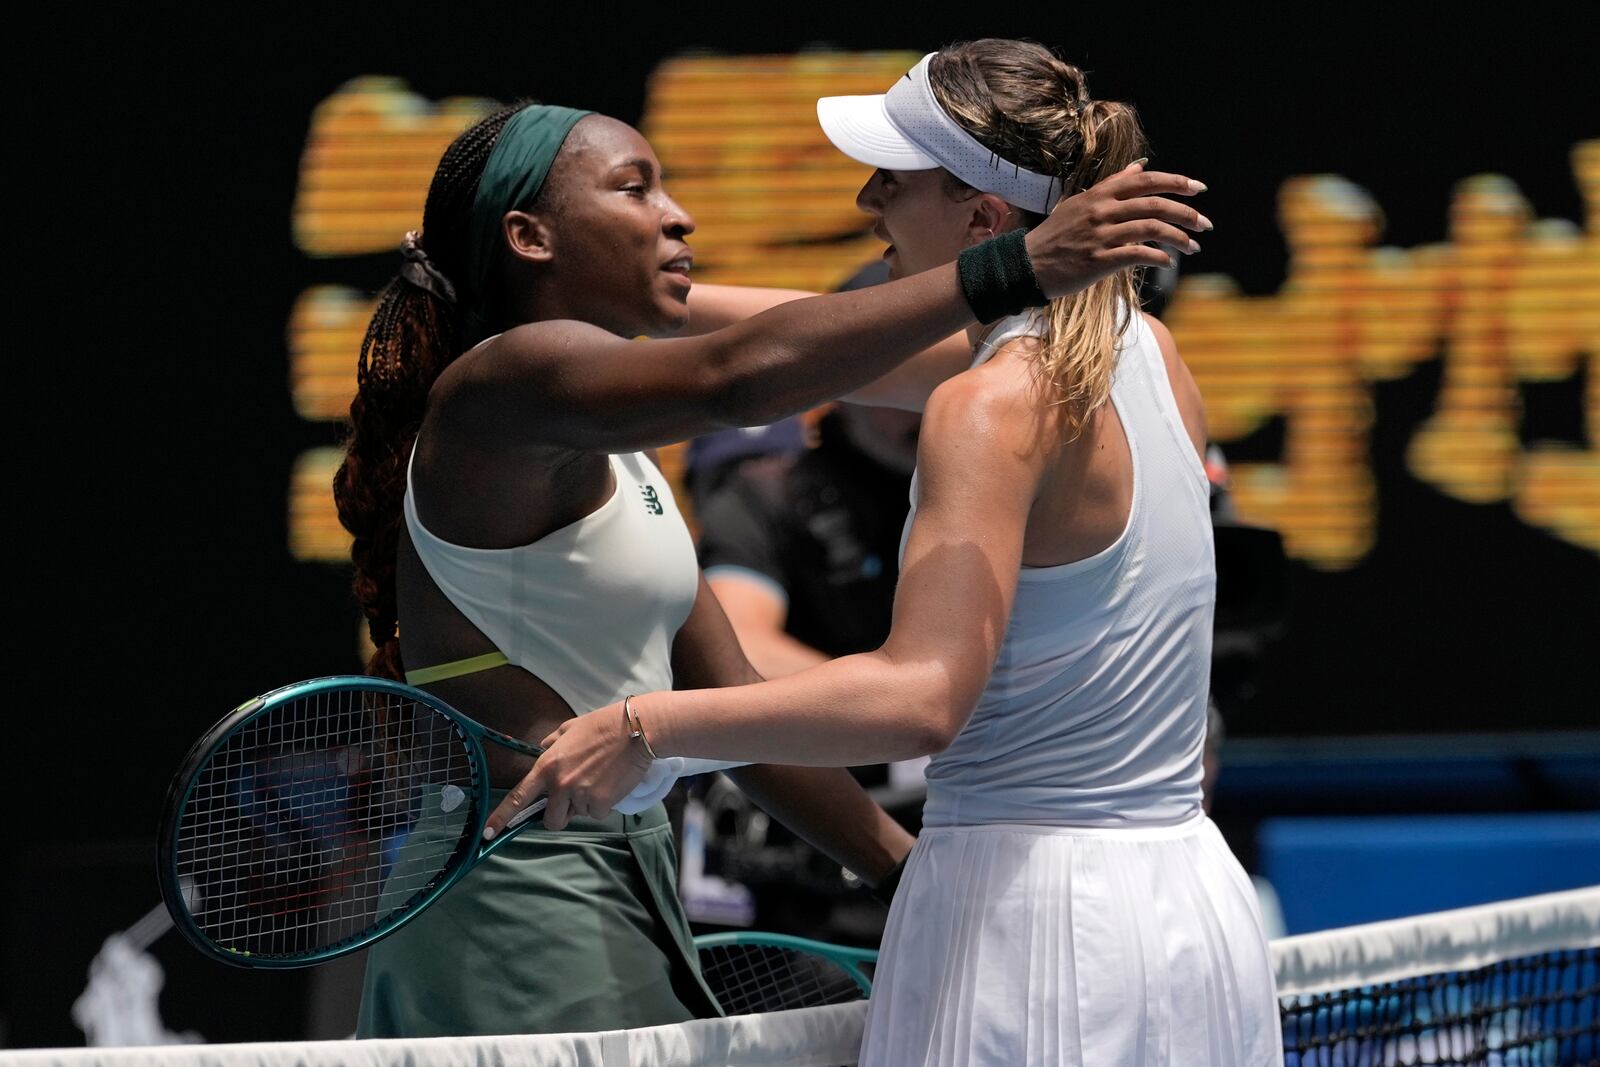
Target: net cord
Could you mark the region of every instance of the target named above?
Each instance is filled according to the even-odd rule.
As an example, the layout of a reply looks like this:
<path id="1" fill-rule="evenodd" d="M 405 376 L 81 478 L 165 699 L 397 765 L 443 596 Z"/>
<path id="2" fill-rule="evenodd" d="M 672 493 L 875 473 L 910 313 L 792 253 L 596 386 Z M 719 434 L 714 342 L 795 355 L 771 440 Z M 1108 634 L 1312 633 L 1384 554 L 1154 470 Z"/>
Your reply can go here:
<path id="1" fill-rule="evenodd" d="M 835 1067 L 857 1061 L 865 1022 L 866 1001 L 848 1004 L 591 1034 L 395 1039 L 123 1048 L 50 1049 L 0 1054 L 4 1067 L 302 1067 L 383 1067 L 424 1064 L 430 1067 L 481 1067 L 486 1064 L 516 1064 L 520 1067 L 662 1067 L 678 1064 L 726 1064 L 730 1067 Z"/>
<path id="2" fill-rule="evenodd" d="M 1278 997 L 1330 992 L 1433 974 L 1472 970 L 1505 961 L 1560 950 L 1600 946 L 1600 885 L 1580 889 L 1285 938 L 1271 942 Z"/>

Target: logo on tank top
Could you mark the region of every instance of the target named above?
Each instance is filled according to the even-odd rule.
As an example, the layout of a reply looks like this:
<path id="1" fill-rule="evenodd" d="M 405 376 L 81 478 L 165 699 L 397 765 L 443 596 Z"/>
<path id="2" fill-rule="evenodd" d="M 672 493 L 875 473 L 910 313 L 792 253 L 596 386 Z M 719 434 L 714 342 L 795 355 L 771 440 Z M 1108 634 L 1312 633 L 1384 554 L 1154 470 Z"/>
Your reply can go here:
<path id="1" fill-rule="evenodd" d="M 661 503 L 656 489 L 650 485 L 640 485 L 647 512 L 657 515 L 664 515 L 664 509 Z"/>

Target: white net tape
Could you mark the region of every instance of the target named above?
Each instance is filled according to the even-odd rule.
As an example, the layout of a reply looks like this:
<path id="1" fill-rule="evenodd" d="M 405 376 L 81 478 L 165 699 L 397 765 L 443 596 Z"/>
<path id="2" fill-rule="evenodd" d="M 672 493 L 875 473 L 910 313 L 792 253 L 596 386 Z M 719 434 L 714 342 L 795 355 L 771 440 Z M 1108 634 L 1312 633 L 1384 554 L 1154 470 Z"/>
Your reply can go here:
<path id="1" fill-rule="evenodd" d="M 1282 939 L 1272 943 L 1278 995 L 1283 996 L 1318 993 L 1395 981 L 1421 975 L 1470 970 L 1504 961 L 1560 950 L 1600 946 L 1600 890 L 1600 886 Z"/>
<path id="2" fill-rule="evenodd" d="M 0 1053 L 0 1067 L 393 1067 L 704 1067 L 829 1067 L 855 1063 L 865 1018 L 865 1001 L 826 1007 L 595 1034 L 175 1046 L 123 1049 L 54 1049 Z M 1332 991 L 1425 974 L 1469 969 L 1540 953 L 1600 946 L 1600 886 L 1586 889 L 1279 940 L 1272 945 L 1280 996 L 1286 997 Z"/>
<path id="3" fill-rule="evenodd" d="M 856 1062 L 865 1016 L 865 1001 L 850 1004 L 596 1034 L 584 1034 L 178 1046 L 126 1049 L 53 1049 L 0 1054 L 4 1067 L 379 1067 L 663 1067 L 667 1065 L 727 1065 L 731 1067 L 835 1067 Z"/>

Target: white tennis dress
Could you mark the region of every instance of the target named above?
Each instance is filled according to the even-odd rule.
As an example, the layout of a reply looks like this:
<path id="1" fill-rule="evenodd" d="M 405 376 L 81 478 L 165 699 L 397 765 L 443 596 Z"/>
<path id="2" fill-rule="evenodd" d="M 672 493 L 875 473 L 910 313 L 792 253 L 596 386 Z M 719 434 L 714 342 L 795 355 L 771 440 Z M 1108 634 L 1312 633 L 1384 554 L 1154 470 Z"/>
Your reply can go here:
<path id="1" fill-rule="evenodd" d="M 1126 527 L 1113 545 L 1092 557 L 1062 566 L 1024 569 L 996 667 L 966 728 L 929 766 L 924 825 L 891 909 L 871 1000 L 861 1063 L 870 1067 L 915 1065 L 1021 1067 L 1267 1067 L 1283 1060 L 1270 960 L 1252 884 L 1200 806 L 1215 576 L 1206 475 L 1181 420 L 1158 343 L 1142 316 L 1134 315 L 1122 339 L 1110 397 L 1132 450 L 1133 498 Z M 1000 322 L 979 349 L 975 367 L 1009 340 L 1037 329 L 1026 314 Z"/>

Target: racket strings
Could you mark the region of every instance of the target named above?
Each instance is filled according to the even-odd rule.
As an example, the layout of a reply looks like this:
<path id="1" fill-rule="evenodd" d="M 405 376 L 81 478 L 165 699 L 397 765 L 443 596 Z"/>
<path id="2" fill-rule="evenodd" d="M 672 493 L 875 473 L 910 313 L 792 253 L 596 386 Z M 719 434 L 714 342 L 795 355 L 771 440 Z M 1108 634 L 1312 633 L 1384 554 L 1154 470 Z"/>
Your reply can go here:
<path id="1" fill-rule="evenodd" d="M 203 935 L 227 951 L 260 956 L 309 956 L 362 934 L 399 915 L 434 884 L 460 848 L 476 786 L 468 747 L 453 722 L 430 707 L 393 694 L 350 689 L 319 692 L 266 709 L 237 729 L 201 768 L 179 818 L 174 857 L 190 914 Z"/>
<path id="2" fill-rule="evenodd" d="M 699 956 L 703 977 L 727 1015 L 741 1015 L 858 1001 L 865 995 L 855 977 L 843 965 L 820 955 L 777 946 L 753 944 L 749 945 L 724 945 L 700 949 Z"/>

